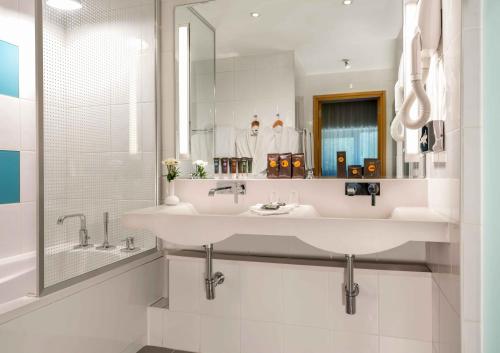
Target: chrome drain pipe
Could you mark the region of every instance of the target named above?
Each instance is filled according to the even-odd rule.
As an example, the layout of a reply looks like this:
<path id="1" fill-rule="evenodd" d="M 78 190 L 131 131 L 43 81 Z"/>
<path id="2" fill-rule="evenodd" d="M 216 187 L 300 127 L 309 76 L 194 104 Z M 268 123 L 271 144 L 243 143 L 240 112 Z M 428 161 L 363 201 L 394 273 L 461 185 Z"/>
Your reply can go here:
<path id="1" fill-rule="evenodd" d="M 206 296 L 207 300 L 215 300 L 215 288 L 223 283 L 225 278 L 223 273 L 219 272 L 213 273 L 213 244 L 209 244 L 204 246 L 206 256 L 205 260 L 206 264 L 205 269 L 205 286 Z"/>
<path id="2" fill-rule="evenodd" d="M 345 294 L 346 313 L 353 316 L 356 312 L 356 298 L 359 293 L 359 285 L 354 282 L 354 261 L 355 255 L 346 255 L 345 284 L 344 288 Z"/>

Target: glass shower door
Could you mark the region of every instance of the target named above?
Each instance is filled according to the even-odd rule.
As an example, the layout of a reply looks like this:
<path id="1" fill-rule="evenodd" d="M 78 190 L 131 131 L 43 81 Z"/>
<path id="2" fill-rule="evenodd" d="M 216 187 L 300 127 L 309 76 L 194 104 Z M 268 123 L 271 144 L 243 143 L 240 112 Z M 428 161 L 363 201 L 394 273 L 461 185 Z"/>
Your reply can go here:
<path id="1" fill-rule="evenodd" d="M 43 269 L 41 273 L 41 290 L 67 284 L 114 263 L 156 250 L 156 237 L 152 234 L 124 229 L 120 223 L 121 216 L 129 210 L 153 206 L 157 203 L 157 150 L 156 131 L 155 48 L 156 6 L 154 1 L 117 1 L 83 0 L 81 10 L 65 11 L 50 7 L 42 1 L 41 13 L 43 34 L 43 134 L 42 142 L 43 202 L 41 214 L 43 221 Z"/>

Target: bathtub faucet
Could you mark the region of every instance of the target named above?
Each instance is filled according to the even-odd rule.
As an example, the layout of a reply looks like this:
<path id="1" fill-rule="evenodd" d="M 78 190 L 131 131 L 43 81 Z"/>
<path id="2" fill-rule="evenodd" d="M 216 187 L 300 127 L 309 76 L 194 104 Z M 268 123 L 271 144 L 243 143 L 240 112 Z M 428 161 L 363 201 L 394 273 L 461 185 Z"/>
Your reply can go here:
<path id="1" fill-rule="evenodd" d="M 89 240 L 90 238 L 88 235 L 88 231 L 86 225 L 86 216 L 83 214 L 69 214 L 71 215 L 66 215 L 58 217 L 57 223 L 58 225 L 62 225 L 66 219 L 71 218 L 80 218 L 79 242 L 79 244 L 74 248 L 85 248 L 90 246 L 93 244 L 89 244 Z"/>

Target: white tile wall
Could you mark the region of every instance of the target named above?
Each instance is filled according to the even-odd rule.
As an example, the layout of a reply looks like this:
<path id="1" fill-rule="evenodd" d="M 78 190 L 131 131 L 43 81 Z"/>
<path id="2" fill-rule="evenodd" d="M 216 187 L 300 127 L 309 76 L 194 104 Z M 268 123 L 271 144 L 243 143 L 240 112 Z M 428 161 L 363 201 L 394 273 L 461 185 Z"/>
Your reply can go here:
<path id="1" fill-rule="evenodd" d="M 19 105 L 19 99 L 12 97 L 0 95 L 0 113 L 2 117 L 2 130 L 0 134 L 0 148 L 4 150 L 12 150 L 19 151 L 20 147 L 21 129 L 20 131 L 21 123 Z"/>
<path id="2" fill-rule="evenodd" d="M 216 66 L 216 80 L 217 84 L 216 99 L 216 125 L 229 125 L 244 129 L 248 128 L 254 114 L 258 114 L 262 127 L 270 127 L 274 121 L 276 113 L 279 112 L 281 117 L 287 126 L 295 126 L 295 93 L 294 70 L 294 52 L 284 52 L 270 55 L 251 56 L 217 59 Z"/>
<path id="3" fill-rule="evenodd" d="M 201 320 L 199 315 L 186 313 L 161 310 L 164 312 L 163 323 L 164 321 L 163 345 L 172 349 L 176 349 L 194 352 L 200 351 L 200 344 Z M 153 344 L 153 342 L 149 340 L 148 344 Z"/>
<path id="4" fill-rule="evenodd" d="M 433 166 L 429 171 L 432 178 L 451 178 L 447 180 L 432 179 L 429 184 L 429 201 L 450 213 L 460 215 L 455 218 L 458 224 L 453 231 L 453 240 L 450 246 L 430 246 L 428 259 L 434 272 L 434 278 L 439 304 L 434 307 L 434 326 L 441 328 L 434 332 L 435 351 L 440 353 L 466 351 L 480 352 L 481 290 L 480 276 L 482 217 L 481 201 L 482 187 L 481 183 L 482 157 L 482 119 L 481 96 L 482 92 L 481 69 L 481 35 L 482 29 L 481 16 L 482 0 L 464 0 L 459 2 L 451 0 L 443 0 L 443 31 L 445 67 L 447 85 L 446 106 L 448 160 L 445 166 Z M 439 194 L 439 185 L 455 185 L 447 188 L 448 192 Z M 453 120 L 449 122 L 456 115 L 460 115 L 460 121 Z M 459 213 L 452 209 L 459 209 Z M 473 327 L 478 329 L 467 329 Z"/>
<path id="5" fill-rule="evenodd" d="M 0 246 L 2 250 L 1 255 L 5 257 L 21 254 L 23 249 L 21 234 L 21 207 L 17 204 L 9 204 L 5 205 L 0 205 L 0 224 L 3 224 L 0 228 Z"/>
<path id="6" fill-rule="evenodd" d="M 331 317 L 328 311 L 329 298 L 328 277 L 328 272 L 324 271 L 304 270 L 298 269 L 283 269 L 283 275 L 284 309 L 285 313 L 284 318 L 285 323 L 295 325 L 319 327 L 322 328 L 331 327 Z"/>
<path id="7" fill-rule="evenodd" d="M 482 324 L 481 305 L 481 278 L 482 216 L 482 200 L 480 195 L 484 193 L 482 181 L 483 176 L 482 153 L 482 129 L 483 125 L 482 108 L 482 20 L 481 13 L 483 0 L 463 0 L 461 35 L 462 39 L 462 72 L 463 76 L 462 87 L 462 122 L 463 126 L 462 181 L 462 236 L 461 259 L 462 263 L 461 284 L 462 305 L 460 318 L 461 320 L 462 352 L 482 352 L 481 341 L 481 328 Z"/>
<path id="8" fill-rule="evenodd" d="M 389 337 L 381 337 L 380 342 L 380 352 L 387 353 L 432 353 L 432 344 L 429 342 L 424 342 L 416 341 L 405 339 Z"/>
<path id="9" fill-rule="evenodd" d="M 0 95 L 0 150 L 20 151 L 20 161 L 21 185 L 20 194 L 21 202 L 17 204 L 0 205 L 0 217 L 2 226 L 0 232 L 0 259 L 7 256 L 11 256 L 35 250 L 35 239 L 36 235 L 35 220 L 36 184 L 36 121 L 35 98 L 35 63 L 34 0 L 0 0 L 0 40 L 6 41 L 19 47 L 19 98 Z"/>
<path id="10" fill-rule="evenodd" d="M 218 260 L 214 262 L 214 270 L 223 272 L 227 278 L 224 284 L 216 288 L 216 299 L 211 302 L 206 301 L 203 283 L 203 261 L 199 259 L 169 256 L 169 292 L 170 306 L 161 320 L 155 313 L 156 323 L 150 322 L 150 326 L 163 326 L 163 339 L 158 337 L 159 328 L 155 327 L 150 332 L 150 343 L 162 341 L 162 345 L 169 348 L 189 350 L 195 352 L 264 353 L 357 352 L 361 353 L 392 352 L 406 352 L 405 349 L 426 353 L 428 347 L 432 347 L 432 279 L 430 273 L 421 273 L 366 270 L 355 270 L 355 278 L 360 286 L 356 316 L 346 315 L 342 296 L 343 269 L 292 265 Z"/>
<path id="11" fill-rule="evenodd" d="M 145 344 L 147 337 L 147 322 L 146 307 L 160 297 L 162 288 L 160 279 L 164 264 L 162 258 L 132 268 L 105 280 L 96 281 L 93 285 L 81 284 L 80 291 L 74 290 L 71 295 L 56 293 L 57 299 L 52 299 L 48 296 L 40 300 L 46 300 L 45 305 L 40 305 L 34 309 L 26 309 L 23 313 L 0 325 L 1 353 L 19 353 L 23 352 L 54 353 L 82 352 L 95 353 L 128 353 L 136 352 Z"/>
<path id="12" fill-rule="evenodd" d="M 240 337 L 241 331 L 240 329 L 241 321 L 235 319 L 221 318 L 213 316 L 201 316 L 201 352 L 210 353 L 233 353 L 240 352 Z"/>
<path id="13" fill-rule="evenodd" d="M 370 353 L 387 352 L 379 349 L 379 342 L 380 338 L 376 335 L 368 335 L 356 333 L 338 332 L 333 332 L 333 338 L 334 348 L 331 352 L 340 353 L 348 352 L 357 353 Z"/>
<path id="14" fill-rule="evenodd" d="M 432 342 L 432 325 L 430 324 L 432 320 L 432 282 L 427 277 L 405 276 L 387 276 L 379 275 L 379 281 L 380 289 L 379 293 L 380 309 L 380 331 L 383 336 L 397 337 L 429 342 Z"/>
<path id="15" fill-rule="evenodd" d="M 326 329 L 302 326 L 298 326 L 286 325 L 284 328 L 284 352 L 295 353 L 308 353 L 312 352 L 323 353 L 327 353 L 331 352 L 334 344 L 332 332 Z"/>
<path id="16" fill-rule="evenodd" d="M 283 299 L 284 295 L 283 278 L 283 271 L 278 267 L 273 267 L 257 264 L 240 267 L 241 279 L 241 315 L 243 319 L 276 322 L 283 322 L 284 318 L 284 304 Z"/>
<path id="17" fill-rule="evenodd" d="M 243 320 L 241 323 L 241 353 L 277 353 L 283 351 L 284 326 L 275 323 L 258 321 L 249 321 Z"/>

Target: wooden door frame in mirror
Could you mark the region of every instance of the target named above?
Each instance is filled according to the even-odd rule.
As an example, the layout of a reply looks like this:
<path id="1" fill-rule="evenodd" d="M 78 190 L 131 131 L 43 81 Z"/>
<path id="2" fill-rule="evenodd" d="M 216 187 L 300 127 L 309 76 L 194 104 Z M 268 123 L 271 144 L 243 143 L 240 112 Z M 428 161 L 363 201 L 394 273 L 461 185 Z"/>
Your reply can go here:
<path id="1" fill-rule="evenodd" d="M 384 178 L 386 175 L 386 123 L 387 118 L 386 111 L 386 91 L 369 91 L 367 92 L 358 92 L 346 93 L 319 95 L 313 97 L 313 127 L 314 149 L 314 175 L 318 177 L 321 176 L 322 166 L 322 137 L 321 133 L 322 121 L 322 104 L 348 100 L 367 99 L 377 99 L 377 114 L 378 136 L 378 157 L 381 163 L 381 174 Z"/>

